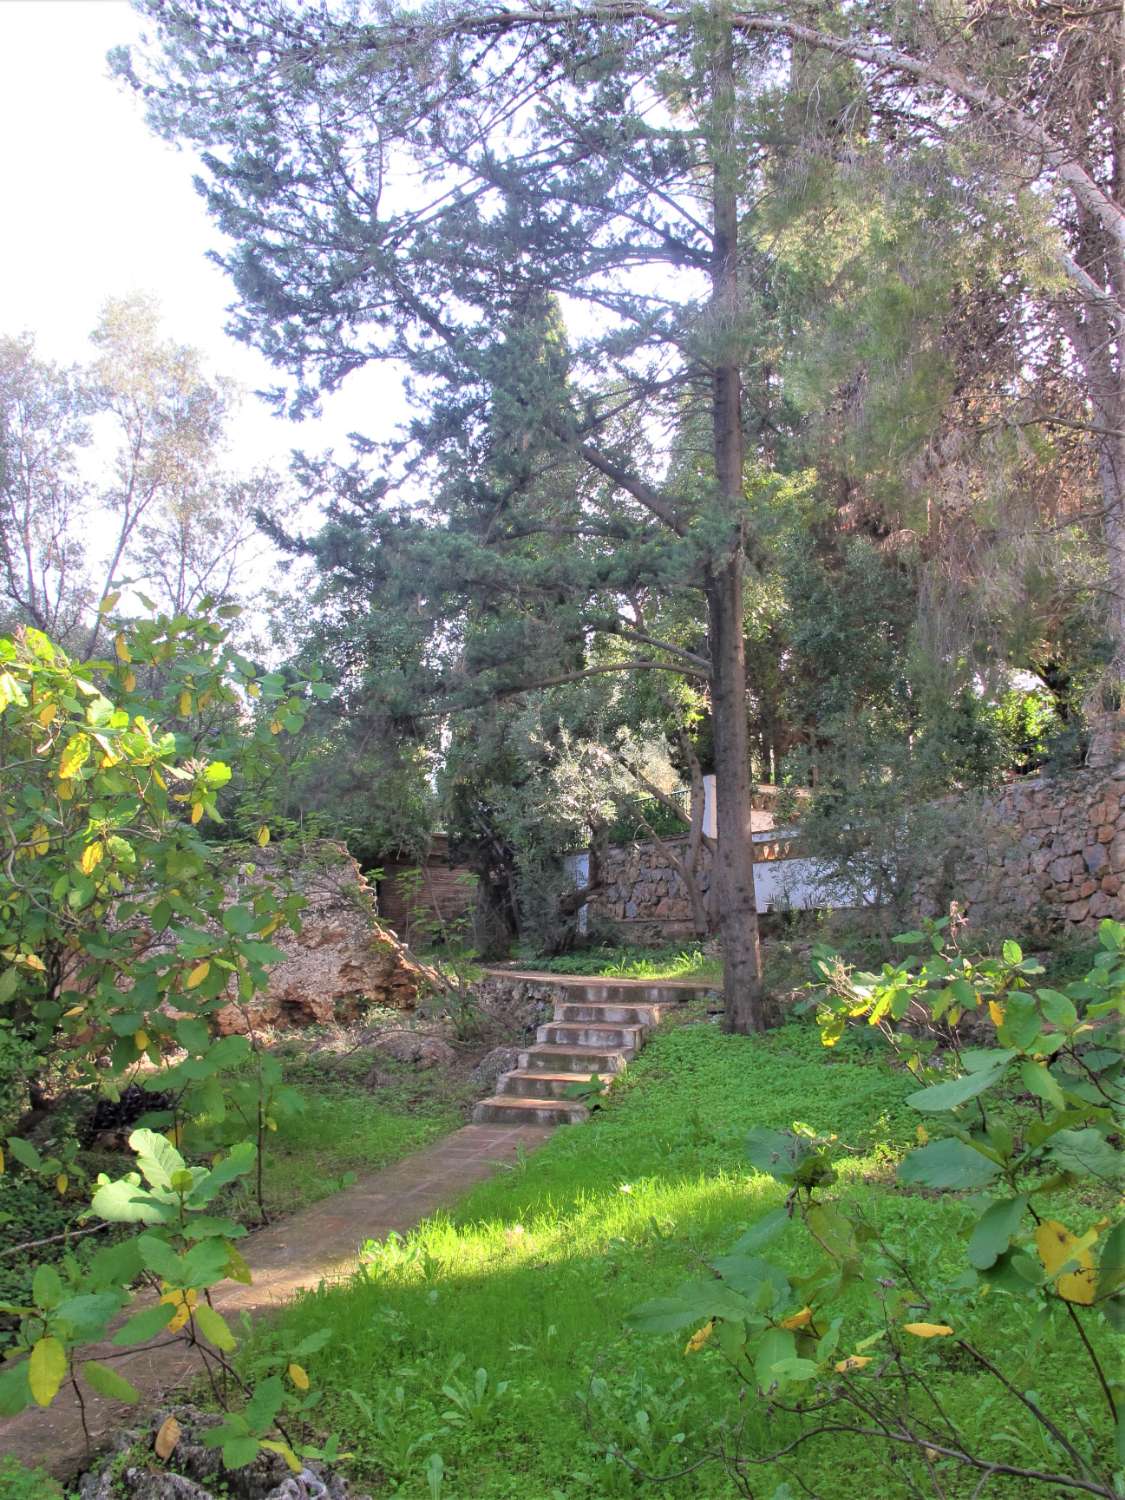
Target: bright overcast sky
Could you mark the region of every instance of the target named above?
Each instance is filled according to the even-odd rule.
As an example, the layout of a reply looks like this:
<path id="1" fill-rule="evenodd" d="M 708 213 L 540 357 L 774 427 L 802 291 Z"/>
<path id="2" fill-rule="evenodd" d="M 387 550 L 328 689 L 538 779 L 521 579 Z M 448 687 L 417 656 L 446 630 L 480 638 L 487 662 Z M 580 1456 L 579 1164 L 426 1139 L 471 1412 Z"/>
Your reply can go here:
<path id="1" fill-rule="evenodd" d="M 0 138 L 5 141 L 3 183 L 6 226 L 0 245 L 0 333 L 33 332 L 43 355 L 65 362 L 89 357 L 86 339 L 106 298 L 138 289 L 159 298 L 168 335 L 199 347 L 214 372 L 230 375 L 251 390 L 274 384 L 278 376 L 261 356 L 223 333 L 231 290 L 223 273 L 204 256 L 219 240 L 192 185 L 195 158 L 154 138 L 145 125 L 138 102 L 107 77 L 107 49 L 135 38 L 142 24 L 125 0 L 0 0 Z M 293 425 L 278 420 L 250 395 L 238 420 L 232 459 L 237 467 L 267 462 L 284 468 L 295 445 L 318 449 L 357 429 L 379 439 L 406 411 L 390 371 L 373 371 L 362 392 L 354 382 L 333 401 L 322 423 Z"/>

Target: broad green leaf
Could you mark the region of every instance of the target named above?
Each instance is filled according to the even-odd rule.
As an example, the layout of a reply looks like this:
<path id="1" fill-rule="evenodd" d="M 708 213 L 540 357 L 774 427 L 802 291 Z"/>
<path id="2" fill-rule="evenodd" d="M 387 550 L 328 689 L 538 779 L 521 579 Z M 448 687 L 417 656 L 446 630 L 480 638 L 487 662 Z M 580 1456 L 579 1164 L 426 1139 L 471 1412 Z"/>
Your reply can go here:
<path id="1" fill-rule="evenodd" d="M 256 929 L 261 921 L 250 908 L 242 906 L 231 906 L 224 911 L 222 917 L 222 924 L 226 931 L 234 935 L 247 935 Z"/>
<path id="2" fill-rule="evenodd" d="M 38 1171 L 42 1169 L 42 1159 L 36 1148 L 29 1142 L 18 1136 L 9 1136 L 7 1140 L 9 1151 L 13 1158 L 29 1170 Z"/>
<path id="3" fill-rule="evenodd" d="M 748 1299 L 753 1311 L 764 1311 L 778 1303 L 789 1302 L 791 1295 L 790 1281 L 782 1269 L 763 1259 L 734 1253 L 714 1259 L 710 1264 L 719 1274 L 727 1287 Z"/>
<path id="4" fill-rule="evenodd" d="M 28 1369 L 28 1384 L 34 1401 L 41 1407 L 50 1406 L 68 1372 L 68 1363 L 65 1348 L 58 1338 L 50 1335 L 38 1340 L 31 1350 Z"/>
<path id="5" fill-rule="evenodd" d="M 38 1308 L 48 1311 L 56 1307 L 62 1298 L 63 1292 L 62 1282 L 54 1266 L 47 1264 L 40 1264 L 36 1269 L 32 1282 L 32 1298 Z"/>
<path id="6" fill-rule="evenodd" d="M 968 1257 L 971 1264 L 980 1271 L 991 1267 L 1007 1249 L 1013 1236 L 1018 1230 L 1027 1207 L 1027 1198 L 1023 1195 L 1012 1198 L 994 1201 L 986 1210 L 974 1228 L 968 1244 Z"/>
<path id="7" fill-rule="evenodd" d="M 784 1183 L 792 1183 L 801 1165 L 810 1154 L 812 1149 L 806 1139 L 789 1132 L 780 1132 L 762 1127 L 753 1127 L 746 1139 L 746 1153 L 752 1165 L 760 1171 Z"/>
<path id="8" fill-rule="evenodd" d="M 715 1280 L 687 1283 L 671 1296 L 650 1300 L 626 1314 L 626 1322 L 640 1332 L 657 1333 L 677 1331 L 689 1326 L 697 1326 L 715 1316 L 736 1318 L 745 1317 L 750 1310 L 745 1300 Z"/>
<path id="9" fill-rule="evenodd" d="M 1047 1148 L 1056 1166 L 1061 1170 L 1078 1174 L 1095 1176 L 1110 1182 L 1118 1182 L 1121 1169 L 1120 1158 L 1101 1133 L 1091 1127 L 1079 1130 L 1061 1130 L 1053 1136 Z"/>
<path id="10" fill-rule="evenodd" d="M 134 1403 L 140 1399 L 140 1391 L 112 1368 L 91 1359 L 82 1365 L 82 1373 L 89 1385 L 99 1394 L 110 1399 L 126 1403 Z"/>
<path id="11" fill-rule="evenodd" d="M 138 1237 L 137 1244 L 144 1268 L 155 1273 L 164 1280 L 174 1285 L 191 1285 L 190 1279 L 184 1276 L 184 1260 L 161 1236 L 147 1233 Z"/>
<path id="12" fill-rule="evenodd" d="M 281 1376 L 273 1375 L 258 1383 L 244 1409 L 243 1415 L 250 1431 L 259 1435 L 264 1434 L 273 1424 L 284 1400 L 284 1391 Z"/>
<path id="13" fill-rule="evenodd" d="M 732 1254 L 744 1254 L 763 1248 L 777 1239 L 792 1222 L 788 1211 L 784 1208 L 779 1208 L 766 1215 L 749 1228 L 739 1239 L 732 1248 Z"/>
<path id="14" fill-rule="evenodd" d="M 105 1328 L 127 1299 L 122 1291 L 104 1291 L 77 1295 L 60 1302 L 54 1313 L 53 1326 L 64 1325 L 69 1339 L 77 1343 L 89 1343 L 105 1336 Z"/>
<path id="15" fill-rule="evenodd" d="M 200 1301 L 195 1310 L 195 1318 L 196 1326 L 208 1340 L 221 1350 L 228 1352 L 233 1351 L 236 1346 L 236 1340 L 231 1330 L 221 1315 L 205 1302 Z"/>
<path id="16" fill-rule="evenodd" d="M 1013 940 L 1009 939 L 1004 941 L 1001 952 L 1004 960 L 1007 964 L 1013 965 L 1021 963 L 1023 958 L 1023 953 L 1020 945 Z"/>
<path id="17" fill-rule="evenodd" d="M 100 1186 L 92 1199 L 91 1208 L 96 1215 L 110 1222 L 135 1222 L 154 1224 L 170 1222 L 177 1217 L 176 1205 L 141 1187 L 138 1180 L 122 1179 Z"/>
<path id="18" fill-rule="evenodd" d="M 1056 1109 L 1061 1109 L 1065 1107 L 1063 1092 L 1058 1083 L 1043 1064 L 1026 1058 L 1020 1065 L 1020 1073 L 1023 1082 L 1028 1091 Z"/>
<path id="19" fill-rule="evenodd" d="M 760 1339 L 755 1355 L 755 1376 L 759 1387 L 767 1392 L 775 1378 L 772 1373 L 772 1367 L 782 1361 L 794 1358 L 796 1351 L 795 1335 L 791 1331 L 775 1327 L 765 1330 Z"/>
<path id="20" fill-rule="evenodd" d="M 1000 1065 L 964 1074 L 959 1078 L 931 1086 L 908 1096 L 906 1102 L 917 1110 L 925 1112 L 946 1112 L 957 1108 L 984 1092 L 999 1081 L 1008 1065 L 1006 1058 Z"/>
<path id="21" fill-rule="evenodd" d="M 973 1189 L 987 1186 L 1001 1172 L 998 1164 L 963 1142 L 954 1138 L 944 1138 L 909 1152 L 898 1168 L 898 1181 L 938 1189 Z"/>
<path id="22" fill-rule="evenodd" d="M 236 1436 L 227 1439 L 222 1446 L 222 1457 L 224 1466 L 228 1469 L 236 1470 L 252 1463 L 257 1456 L 260 1446 L 257 1438 L 249 1436 Z"/>
<path id="23" fill-rule="evenodd" d="M 165 1329 L 175 1314 L 176 1309 L 170 1303 L 160 1303 L 135 1314 L 115 1332 L 112 1341 L 114 1345 L 121 1347 L 146 1342 L 155 1337 Z"/>
<path id="24" fill-rule="evenodd" d="M 174 1174 L 185 1170 L 186 1164 L 180 1152 L 163 1136 L 151 1130 L 142 1128 L 132 1131 L 128 1141 L 130 1148 L 137 1153 L 137 1166 L 152 1187 L 170 1190 Z"/>
<path id="25" fill-rule="evenodd" d="M 0 1366 L 0 1416 L 8 1417 L 17 1415 L 26 1408 L 32 1399 L 28 1383 L 29 1361 L 25 1359 L 17 1363 Z"/>
<path id="26" fill-rule="evenodd" d="M 1077 1023 L 1077 1009 L 1068 996 L 1057 990 L 1049 988 L 1040 988 L 1036 992 L 1046 1018 L 1055 1025 L 1068 1029 Z"/>

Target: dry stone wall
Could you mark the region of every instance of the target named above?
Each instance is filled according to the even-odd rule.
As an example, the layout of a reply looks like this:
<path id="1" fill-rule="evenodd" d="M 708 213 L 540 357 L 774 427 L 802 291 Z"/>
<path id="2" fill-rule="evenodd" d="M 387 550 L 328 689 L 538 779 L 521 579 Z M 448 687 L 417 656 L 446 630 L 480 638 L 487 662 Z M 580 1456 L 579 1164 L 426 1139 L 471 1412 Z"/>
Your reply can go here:
<path id="1" fill-rule="evenodd" d="M 1024 778 L 984 800 L 978 836 L 956 873 L 953 895 L 965 906 L 974 925 L 1020 931 L 1044 922 L 1080 930 L 1094 929 L 1104 917 L 1125 918 L 1125 764 L 1105 770 L 1089 770 L 1056 778 Z"/>
<path id="2" fill-rule="evenodd" d="M 919 890 L 915 903 L 920 913 L 935 914 L 952 896 L 967 910 L 975 927 L 1023 932 L 1043 924 L 1093 931 L 1105 916 L 1125 919 L 1125 762 L 1057 777 L 1025 778 L 979 800 L 973 835 L 952 871 L 942 870 L 942 895 L 932 885 Z M 691 902 L 668 851 L 686 858 L 686 838 L 612 847 L 603 859 L 604 888 L 589 901 L 592 921 L 613 927 L 630 940 L 648 942 L 679 939 L 693 934 Z M 775 860 L 800 854 L 795 845 L 780 839 L 755 844 L 756 859 Z M 710 854 L 704 849 L 700 882 L 705 901 L 710 887 Z"/>

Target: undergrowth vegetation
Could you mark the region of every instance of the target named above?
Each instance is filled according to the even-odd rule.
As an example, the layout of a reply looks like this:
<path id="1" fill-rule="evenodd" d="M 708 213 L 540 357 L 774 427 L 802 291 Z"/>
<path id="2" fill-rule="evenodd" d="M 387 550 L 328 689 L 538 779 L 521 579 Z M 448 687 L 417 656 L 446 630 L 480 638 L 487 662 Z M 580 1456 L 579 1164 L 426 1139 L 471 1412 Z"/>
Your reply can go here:
<path id="1" fill-rule="evenodd" d="M 964 1258 L 961 1238 L 975 1218 L 972 1202 L 893 1188 L 894 1164 L 916 1140 L 917 1115 L 903 1102 L 917 1082 L 885 1066 L 877 1032 L 848 1033 L 827 1053 L 812 1026 L 792 1024 L 764 1037 L 727 1036 L 708 1024 L 663 1027 L 587 1127 L 562 1131 L 530 1158 L 470 1193 L 453 1214 L 429 1221 L 407 1240 L 368 1246 L 366 1272 L 351 1284 L 304 1297 L 256 1344 L 250 1363 L 320 1328 L 332 1330 L 326 1346 L 308 1362 L 315 1389 L 324 1392 L 317 1419 L 341 1433 L 362 1482 L 384 1481 L 406 1497 L 473 1495 L 484 1500 L 573 1499 L 634 1494 L 641 1485 L 630 1464 L 660 1478 L 659 1493 L 687 1497 L 738 1494 L 717 1458 L 733 1412 L 729 1370 L 712 1348 L 686 1355 L 683 1334 L 638 1335 L 624 1321 L 640 1301 L 693 1276 L 787 1197 L 781 1184 L 747 1165 L 745 1134 L 754 1125 L 786 1130 L 796 1122 L 848 1144 L 838 1169 L 842 1204 L 860 1205 L 883 1232 L 910 1245 L 927 1277 L 948 1278 Z M 933 1387 L 961 1425 L 1015 1453 L 1032 1440 L 1018 1404 L 987 1388 L 978 1372 L 940 1350 L 933 1354 Z M 862 1440 L 845 1437 L 804 1447 L 801 1476 L 815 1494 L 896 1497 L 907 1493 L 895 1469 Z M 1030 1352 L 1020 1376 L 1033 1388 L 1045 1378 L 1025 1313 L 994 1301 L 970 1314 L 981 1343 Z M 1092 1397 L 1078 1369 L 1077 1343 L 1052 1354 L 1048 1383 L 1071 1431 L 1089 1429 Z M 748 1402 L 744 1440 L 777 1446 L 798 1419 Z M 1063 1189 L 1057 1212 L 1080 1228 L 1097 1216 L 1099 1205 Z M 782 1241 L 790 1265 L 814 1259 L 794 1225 Z M 756 1475 L 755 1495 L 787 1495 L 783 1473 Z"/>

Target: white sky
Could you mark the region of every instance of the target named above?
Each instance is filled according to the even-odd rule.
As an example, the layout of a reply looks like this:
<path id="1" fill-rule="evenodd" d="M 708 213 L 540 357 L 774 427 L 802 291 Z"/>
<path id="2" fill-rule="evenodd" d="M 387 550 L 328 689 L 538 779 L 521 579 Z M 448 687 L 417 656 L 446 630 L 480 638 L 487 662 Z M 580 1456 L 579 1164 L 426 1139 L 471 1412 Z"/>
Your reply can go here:
<path id="1" fill-rule="evenodd" d="M 230 375 L 250 390 L 278 383 L 279 375 L 262 356 L 223 333 L 232 291 L 223 272 L 204 257 L 220 241 L 192 184 L 194 156 L 166 145 L 147 131 L 138 102 L 108 77 L 105 56 L 110 47 L 135 39 L 142 25 L 126 0 L 0 0 L 0 137 L 5 143 L 1 181 L 6 222 L 0 240 L 0 333 L 33 332 L 41 354 L 64 363 L 89 357 L 88 335 L 106 298 L 142 289 L 159 298 L 167 335 L 200 348 L 212 372 Z M 283 469 L 293 447 L 345 446 L 346 433 L 357 429 L 376 439 L 386 437 L 407 412 L 396 379 L 388 368 L 355 377 L 330 403 L 321 422 L 293 424 L 277 419 L 250 394 L 235 424 L 231 467 L 268 463 Z"/>

